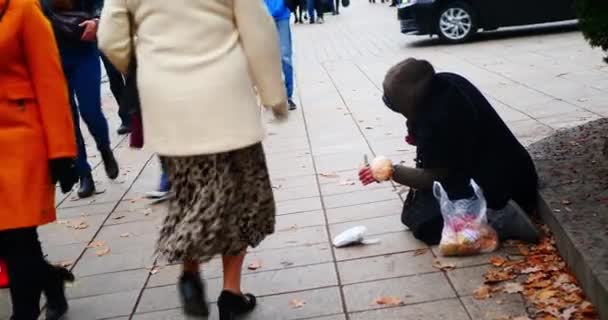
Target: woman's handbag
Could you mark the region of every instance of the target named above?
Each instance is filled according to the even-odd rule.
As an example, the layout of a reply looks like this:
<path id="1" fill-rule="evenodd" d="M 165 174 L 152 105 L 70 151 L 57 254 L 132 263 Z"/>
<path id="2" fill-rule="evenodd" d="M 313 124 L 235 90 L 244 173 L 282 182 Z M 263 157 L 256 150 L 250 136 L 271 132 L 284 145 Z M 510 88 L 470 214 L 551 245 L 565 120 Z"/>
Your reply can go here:
<path id="1" fill-rule="evenodd" d="M 61 41 L 65 41 L 73 43 L 80 43 L 84 32 L 84 27 L 79 26 L 85 21 L 90 20 L 94 18 L 88 13 L 84 11 L 74 10 L 70 10 L 71 7 L 64 3 L 61 3 L 62 7 L 58 8 L 54 6 L 55 2 L 47 0 L 41 0 L 40 2 L 44 12 L 50 21 L 56 37 Z"/>
<path id="2" fill-rule="evenodd" d="M 403 224 L 407 226 L 416 238 L 424 242 L 429 245 L 434 245 L 439 244 L 444 223 L 439 204 L 434 195 L 432 190 L 419 190 L 411 189 L 409 192 L 405 201 L 401 218 Z"/>
<path id="3" fill-rule="evenodd" d="M 53 27 L 55 33 L 57 37 L 72 42 L 80 42 L 85 28 L 80 26 L 83 22 L 92 19 L 91 15 L 83 11 L 51 11 L 49 18 Z"/>

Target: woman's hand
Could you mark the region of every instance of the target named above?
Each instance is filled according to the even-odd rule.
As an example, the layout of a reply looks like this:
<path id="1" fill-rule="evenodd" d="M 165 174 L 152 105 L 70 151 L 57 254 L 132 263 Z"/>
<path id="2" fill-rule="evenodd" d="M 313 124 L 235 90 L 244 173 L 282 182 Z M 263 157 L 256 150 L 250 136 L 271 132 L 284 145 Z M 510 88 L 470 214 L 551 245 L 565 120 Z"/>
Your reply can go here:
<path id="1" fill-rule="evenodd" d="M 98 27 L 98 23 L 97 19 L 90 19 L 92 20 L 87 20 L 81 23 L 79 26 L 84 28 L 84 31 L 82 36 L 81 39 L 83 41 L 91 42 L 96 40 L 97 31 Z"/>
<path id="2" fill-rule="evenodd" d="M 377 183 L 378 182 L 373 176 L 371 168 L 369 166 L 365 166 L 360 169 L 359 174 L 359 178 L 362 184 L 365 186 L 375 182 Z"/>
<path id="3" fill-rule="evenodd" d="M 287 120 L 288 116 L 288 108 L 286 100 L 285 102 L 281 103 L 281 104 L 269 107 L 271 110 L 275 119 L 279 122 L 282 122 Z"/>

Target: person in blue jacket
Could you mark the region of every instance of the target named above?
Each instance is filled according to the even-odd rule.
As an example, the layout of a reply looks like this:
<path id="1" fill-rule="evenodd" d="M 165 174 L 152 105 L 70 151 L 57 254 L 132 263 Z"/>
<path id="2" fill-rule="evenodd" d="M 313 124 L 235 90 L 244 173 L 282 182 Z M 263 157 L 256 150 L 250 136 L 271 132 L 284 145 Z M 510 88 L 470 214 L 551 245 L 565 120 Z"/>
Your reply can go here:
<path id="1" fill-rule="evenodd" d="M 291 13 L 285 4 L 285 0 L 264 0 L 270 14 L 275 21 L 279 36 L 283 74 L 288 98 L 289 110 L 296 110 L 296 105 L 292 99 L 294 90 L 293 62 L 292 55 L 292 40 L 290 26 L 290 21 Z"/>

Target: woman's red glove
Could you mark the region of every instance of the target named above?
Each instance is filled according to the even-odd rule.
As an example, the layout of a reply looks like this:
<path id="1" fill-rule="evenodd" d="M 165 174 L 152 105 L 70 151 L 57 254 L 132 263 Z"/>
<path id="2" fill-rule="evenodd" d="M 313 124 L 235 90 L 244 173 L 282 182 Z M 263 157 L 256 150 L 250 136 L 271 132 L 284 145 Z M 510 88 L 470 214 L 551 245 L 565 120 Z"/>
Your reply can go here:
<path id="1" fill-rule="evenodd" d="M 374 178 L 370 167 L 369 166 L 365 166 L 360 169 L 359 174 L 359 178 L 362 184 L 365 186 L 375 182 L 379 182 Z"/>

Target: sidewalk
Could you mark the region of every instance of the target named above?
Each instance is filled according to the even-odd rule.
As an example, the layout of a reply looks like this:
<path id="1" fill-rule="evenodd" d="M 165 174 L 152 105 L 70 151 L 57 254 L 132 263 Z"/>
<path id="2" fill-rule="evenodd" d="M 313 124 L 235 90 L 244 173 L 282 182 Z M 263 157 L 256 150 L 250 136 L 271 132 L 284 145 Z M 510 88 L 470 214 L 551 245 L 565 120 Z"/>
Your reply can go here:
<path id="1" fill-rule="evenodd" d="M 601 54 L 588 48 L 579 32 L 553 33 L 510 37 L 490 36 L 484 41 L 458 46 L 442 46 L 423 38 L 418 40 L 400 35 L 395 11 L 381 4 L 372 5 L 356 1 L 338 17 L 328 17 L 324 25 L 298 25 L 293 28 L 295 45 L 299 108 L 285 125 L 268 124 L 269 136 L 265 145 L 278 208 L 277 231 L 247 257 L 246 266 L 253 262 L 262 266 L 256 270 L 244 270 L 244 288 L 259 296 L 259 307 L 247 319 L 316 319 L 320 320 L 407 319 L 491 320 L 526 315 L 522 299 L 516 295 L 499 296 L 500 304 L 493 300 L 478 301 L 471 297 L 481 283 L 488 256 L 459 259 L 437 258 L 444 264 L 455 264 L 456 270 L 444 272 L 433 266 L 437 253 L 414 239 L 400 221 L 402 198 L 389 183 L 365 189 L 358 184 L 356 174 L 364 155 L 386 155 L 394 160 L 412 164 L 415 150 L 404 142 L 404 120 L 383 107 L 381 83 L 385 72 L 393 64 L 409 56 L 428 59 L 439 69 L 461 73 L 468 77 L 482 89 L 515 133 L 526 145 L 549 135 L 558 129 L 572 126 L 608 115 L 608 68 L 600 61 Z M 149 151 L 130 150 L 126 140 L 112 136 L 122 173 L 117 182 L 108 182 L 101 166 L 96 168 L 95 175 L 102 193 L 91 199 L 77 200 L 75 194 L 58 197 L 59 223 L 40 228 L 41 240 L 50 260 L 56 263 L 71 264 L 79 280 L 68 290 L 71 308 L 67 320 L 119 319 L 158 320 L 183 319 L 175 285 L 180 266 L 156 266 L 153 257 L 154 243 L 166 206 L 149 206 L 142 194 L 158 186 L 159 162 Z M 329 240 L 342 231 L 357 225 L 368 226 L 370 238 L 379 238 L 380 244 L 343 249 L 333 249 Z M 215 301 L 221 288 L 221 265 L 218 259 L 203 267 L 210 302 Z M 104 104 L 114 130 L 119 124 L 114 102 L 105 87 Z M 398 296 L 405 305 L 384 307 L 374 302 L 381 296 Z M 9 312 L 8 291 L 0 291 L 0 319 L 8 319 Z M 218 319 L 213 307 L 211 319 Z M 90 160 L 98 163 L 100 158 L 93 156 Z"/>

